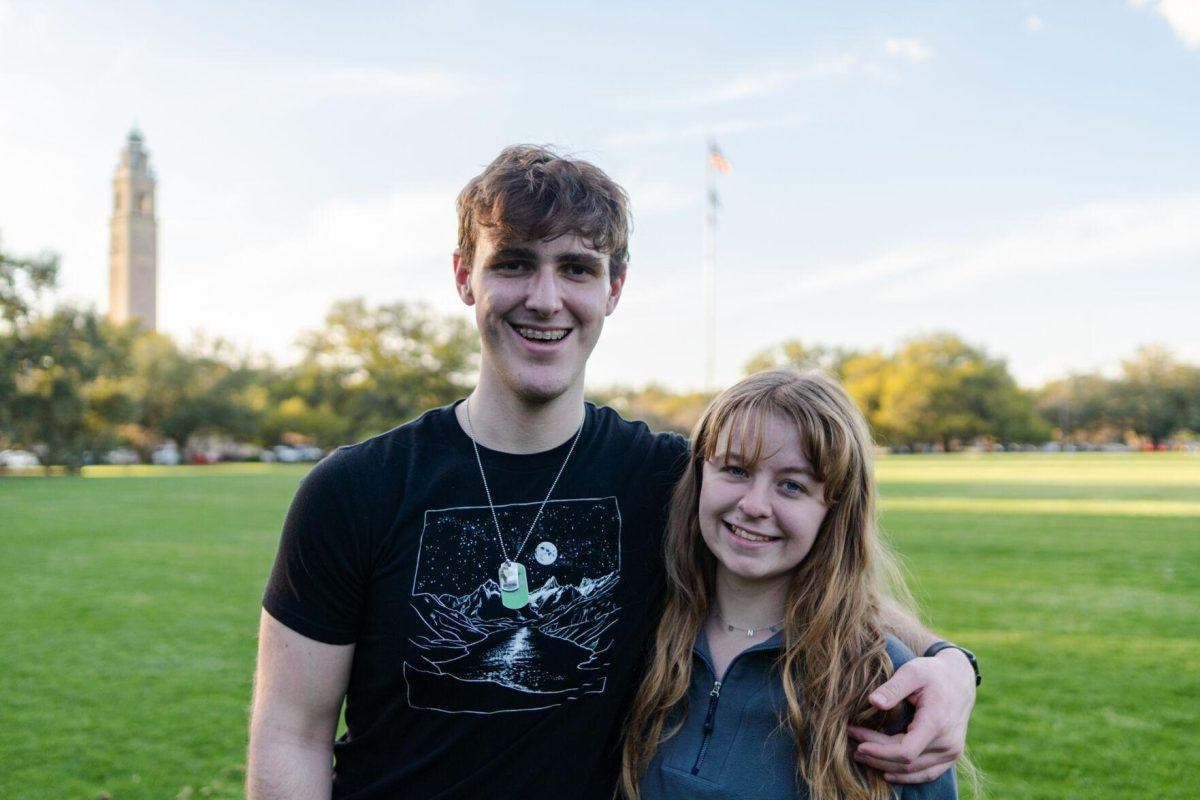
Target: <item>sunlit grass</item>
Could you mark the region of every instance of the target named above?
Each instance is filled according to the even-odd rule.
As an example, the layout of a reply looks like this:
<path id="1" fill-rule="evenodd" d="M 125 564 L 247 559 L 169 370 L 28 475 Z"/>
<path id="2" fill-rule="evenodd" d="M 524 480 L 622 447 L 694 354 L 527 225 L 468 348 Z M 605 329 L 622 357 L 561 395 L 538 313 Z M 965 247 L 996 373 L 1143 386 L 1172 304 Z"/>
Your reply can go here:
<path id="1" fill-rule="evenodd" d="M 84 478 L 140 477 L 212 477 L 234 475 L 268 475 L 293 474 L 300 476 L 307 472 L 312 464 L 277 464 L 257 462 L 230 462 L 208 465 L 191 465 L 161 466 L 144 464 L 124 465 L 97 465 L 84 467 L 81 472 Z"/>
<path id="2" fill-rule="evenodd" d="M 986 674 L 972 726 L 972 746 L 997 798 L 1193 798 L 1200 769 L 1200 732 L 1195 707 L 1200 685 L 1200 457 L 1171 455 L 999 454 L 984 456 L 907 456 L 880 459 L 885 531 L 904 554 L 917 593 L 938 630 L 978 651 Z M 0 719 L 0 799 L 239 797 L 258 605 L 284 511 L 305 466 L 221 465 L 214 467 L 94 468 L 83 478 L 0 480 Z"/>
<path id="3" fill-rule="evenodd" d="M 883 483 L 926 483 L 986 485 L 993 484 L 1047 484 L 1099 487 L 1119 486 L 1200 487 L 1200 454 L 1190 453 L 963 453 L 893 456 L 877 459 L 877 477 Z"/>
<path id="4" fill-rule="evenodd" d="M 980 497 L 918 497 L 887 498 L 882 502 L 886 511 L 966 512 L 1017 515 L 1065 514 L 1070 515 L 1106 516 L 1193 517 L 1200 517 L 1200 501 L 1069 499 Z"/>

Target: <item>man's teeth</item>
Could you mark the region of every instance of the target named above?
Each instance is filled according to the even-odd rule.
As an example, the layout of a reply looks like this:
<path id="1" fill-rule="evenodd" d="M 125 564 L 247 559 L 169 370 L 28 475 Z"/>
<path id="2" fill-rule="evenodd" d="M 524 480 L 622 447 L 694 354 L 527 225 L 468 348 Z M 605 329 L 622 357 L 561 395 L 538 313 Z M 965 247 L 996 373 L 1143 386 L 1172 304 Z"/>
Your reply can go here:
<path id="1" fill-rule="evenodd" d="M 566 336 L 568 332 L 567 330 L 546 331 L 528 328 L 518 328 L 517 331 L 523 338 L 539 340 L 552 341 L 560 340 Z"/>
<path id="2" fill-rule="evenodd" d="M 773 541 L 775 537 L 763 536 L 751 533 L 731 524 L 730 528 L 736 537 L 755 542 L 766 542 Z"/>

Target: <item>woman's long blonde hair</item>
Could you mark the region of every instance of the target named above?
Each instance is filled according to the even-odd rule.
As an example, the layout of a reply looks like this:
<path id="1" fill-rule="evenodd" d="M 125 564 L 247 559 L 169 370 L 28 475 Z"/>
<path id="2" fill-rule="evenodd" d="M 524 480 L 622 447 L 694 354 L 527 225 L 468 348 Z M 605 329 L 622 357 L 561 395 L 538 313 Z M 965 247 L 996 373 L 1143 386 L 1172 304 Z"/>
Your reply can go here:
<path id="1" fill-rule="evenodd" d="M 883 800 L 891 796 L 881 774 L 852 760 L 848 724 L 878 727 L 885 717 L 866 701 L 869 694 L 892 674 L 880 614 L 885 603 L 911 610 L 912 604 L 891 554 L 877 534 L 871 436 L 861 414 L 840 384 L 820 374 L 775 370 L 751 375 L 721 394 L 709 405 L 694 430 L 689 465 L 674 491 L 665 541 L 667 595 L 651 662 L 637 694 L 626 728 L 620 789 L 627 797 L 638 800 L 638 785 L 656 749 L 680 727 L 668 725 L 668 719 L 681 719 L 692 675 L 692 646 L 710 610 L 716 561 L 701 537 L 697 512 L 704 462 L 717 456 L 720 438 L 742 442 L 742 456 L 752 464 L 764 457 L 763 422 L 773 414 L 797 425 L 805 457 L 823 485 L 828 510 L 809 553 L 793 572 L 786 600 L 783 652 L 777 664 L 787 705 L 786 720 L 799 754 L 795 777 L 806 783 L 813 799 Z"/>

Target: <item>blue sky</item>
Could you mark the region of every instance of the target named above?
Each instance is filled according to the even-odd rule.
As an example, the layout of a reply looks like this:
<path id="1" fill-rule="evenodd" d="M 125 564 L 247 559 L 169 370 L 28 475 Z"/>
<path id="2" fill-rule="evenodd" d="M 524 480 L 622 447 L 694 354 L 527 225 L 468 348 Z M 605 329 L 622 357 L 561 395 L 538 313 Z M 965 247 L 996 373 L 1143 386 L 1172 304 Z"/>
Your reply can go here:
<path id="1" fill-rule="evenodd" d="M 1160 342 L 1194 362 L 1200 354 L 1200 0 L 1056 2 L 799 3 L 76 3 L 0 0 L 0 235 L 9 251 L 57 250 L 63 257 L 61 297 L 106 307 L 110 179 L 126 133 L 138 121 L 159 178 L 161 328 L 186 340 L 199 329 L 287 359 L 298 331 L 318 326 L 333 299 L 361 295 L 374 302 L 419 298 L 448 313 L 467 315 L 451 289 L 449 254 L 455 243 L 454 195 L 506 143 L 554 143 L 601 165 L 629 189 L 636 228 L 628 286 L 588 369 L 591 384 L 663 382 L 680 389 L 703 383 L 700 274 L 705 141 L 715 136 L 735 169 L 720 181 L 722 208 L 718 238 L 717 382 L 732 382 L 751 353 L 786 338 L 859 347 L 892 346 L 906 336 L 949 329 L 1005 358 L 1021 382 L 1032 385 L 1071 369 L 1111 369 L 1141 343 Z"/>

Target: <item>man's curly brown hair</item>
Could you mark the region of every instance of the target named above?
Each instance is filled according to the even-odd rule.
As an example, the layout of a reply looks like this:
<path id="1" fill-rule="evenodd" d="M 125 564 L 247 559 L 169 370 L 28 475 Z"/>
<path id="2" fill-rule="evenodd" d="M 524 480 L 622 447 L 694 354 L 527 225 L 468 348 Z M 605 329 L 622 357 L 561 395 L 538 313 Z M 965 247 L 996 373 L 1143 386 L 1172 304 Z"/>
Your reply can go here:
<path id="1" fill-rule="evenodd" d="M 546 146 L 515 145 L 505 148 L 481 174 L 470 180 L 456 199 L 459 224 L 458 244 L 463 262 L 471 266 L 480 230 L 486 230 L 495 242 L 542 241 L 568 234 L 577 234 L 592 248 L 609 256 L 609 279 L 615 280 L 624 276 L 629 257 L 628 248 L 630 221 L 628 196 L 622 188 L 599 168 L 589 162 L 565 157 Z"/>

